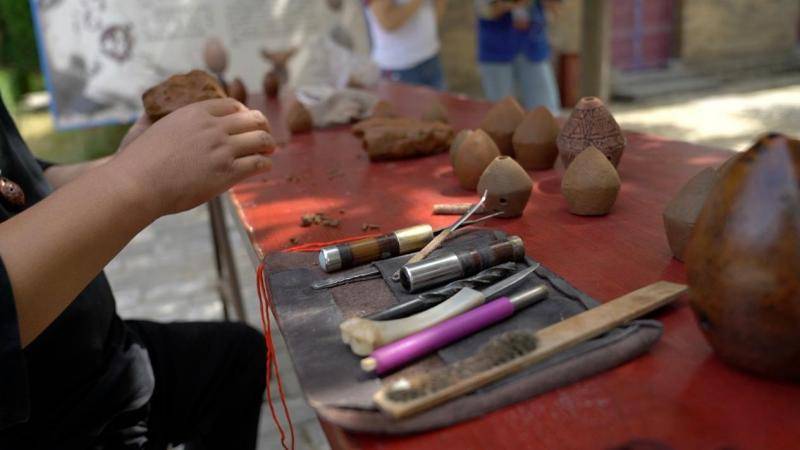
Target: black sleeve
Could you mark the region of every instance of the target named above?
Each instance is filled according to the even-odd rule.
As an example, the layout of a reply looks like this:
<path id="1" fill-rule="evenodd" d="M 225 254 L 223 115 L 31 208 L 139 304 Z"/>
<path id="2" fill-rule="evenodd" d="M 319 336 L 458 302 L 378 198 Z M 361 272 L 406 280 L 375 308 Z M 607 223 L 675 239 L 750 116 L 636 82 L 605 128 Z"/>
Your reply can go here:
<path id="1" fill-rule="evenodd" d="M 28 421 L 30 410 L 28 382 L 26 365 L 21 346 L 16 309 L 11 284 L 4 263 L 0 257 L 0 430 L 21 422 Z"/>
<path id="2" fill-rule="evenodd" d="M 55 163 L 50 162 L 36 158 L 36 162 L 38 163 L 40 167 L 42 172 L 46 171 L 49 167 L 56 165 Z"/>

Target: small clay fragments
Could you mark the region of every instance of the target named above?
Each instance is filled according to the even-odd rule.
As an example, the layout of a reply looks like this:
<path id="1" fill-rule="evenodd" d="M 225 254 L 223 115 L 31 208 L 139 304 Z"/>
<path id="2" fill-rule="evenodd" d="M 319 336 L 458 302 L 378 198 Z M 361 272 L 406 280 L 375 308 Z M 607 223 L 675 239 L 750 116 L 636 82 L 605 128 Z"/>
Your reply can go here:
<path id="1" fill-rule="evenodd" d="M 429 107 L 423 114 L 422 119 L 426 121 L 436 121 L 444 123 L 449 123 L 448 113 L 446 108 L 438 101 L 434 101 Z"/>
<path id="2" fill-rule="evenodd" d="M 233 98 L 242 103 L 245 104 L 247 103 L 247 91 L 245 86 L 242 80 L 238 77 L 237 77 L 227 86 L 228 96 Z"/>
<path id="3" fill-rule="evenodd" d="M 489 110 L 480 125 L 480 129 L 484 130 L 494 141 L 501 153 L 505 155 L 514 156 L 514 151 L 512 143 L 512 137 L 517 127 L 524 117 L 524 110 L 516 100 L 509 95 L 497 103 Z"/>
<path id="4" fill-rule="evenodd" d="M 683 261 L 684 250 L 705 201 L 717 180 L 717 172 L 712 168 L 707 168 L 690 179 L 667 205 L 663 213 L 663 221 L 669 245 L 675 258 Z"/>
<path id="5" fill-rule="evenodd" d="M 323 213 L 308 213 L 301 216 L 300 227 L 309 227 L 313 225 L 320 225 L 333 228 L 337 228 L 340 224 L 340 220 L 331 218 Z"/>
<path id="6" fill-rule="evenodd" d="M 735 160 L 714 187 L 703 207 L 685 253 L 691 304 L 703 333 L 720 358 L 731 365 L 769 377 L 800 381 L 800 212 L 800 141 L 775 134 L 764 136 Z"/>
<path id="7" fill-rule="evenodd" d="M 456 134 L 450 147 L 449 154 L 451 165 L 454 165 L 455 161 L 455 154 L 460 145 L 465 139 L 465 138 L 474 131 L 467 129 L 463 129 Z"/>
<path id="8" fill-rule="evenodd" d="M 439 122 L 426 122 L 411 118 L 372 118 L 357 123 L 353 128 L 353 133 L 362 139 L 364 147 L 371 161 L 409 158 L 434 154 L 444 152 L 450 147 L 454 133 L 450 126 Z"/>
<path id="9" fill-rule="evenodd" d="M 296 99 L 292 99 L 287 109 L 286 118 L 286 122 L 289 129 L 293 134 L 300 133 L 306 133 L 313 130 L 313 120 L 311 115 L 307 108 L 302 103 Z"/>
<path id="10" fill-rule="evenodd" d="M 617 122 L 599 98 L 593 97 L 584 97 L 578 102 L 558 135 L 557 144 L 564 167 L 568 167 L 578 154 L 591 145 L 604 154 L 615 168 L 619 163 L 625 147 L 625 139 Z"/>
<path id="11" fill-rule="evenodd" d="M 489 165 L 480 177 L 477 188 L 479 194 L 488 191 L 487 199 L 485 205 L 486 210 L 493 212 L 500 211 L 504 212 L 498 217 L 511 218 L 521 216 L 531 195 L 533 183 L 527 172 L 513 159 L 507 156 L 497 156 Z"/>
<path id="12" fill-rule="evenodd" d="M 389 102 L 385 100 L 380 100 L 375 103 L 369 115 L 370 118 L 389 118 L 398 117 L 398 115 L 395 111 L 394 106 Z"/>
<path id="13" fill-rule="evenodd" d="M 547 108 L 542 105 L 525 114 L 524 118 L 517 127 L 512 138 L 512 143 L 516 160 L 523 168 L 531 170 L 546 170 L 552 168 L 558 155 L 558 149 L 556 142 L 560 129 L 556 120 Z"/>
<path id="14" fill-rule="evenodd" d="M 170 77 L 165 81 L 147 90 L 142 97 L 145 110 L 150 119 L 154 122 L 162 118 L 168 114 L 184 106 L 197 102 L 212 99 L 228 97 L 215 77 L 201 70 L 194 70 L 189 73 L 174 75 Z"/>
<path id="15" fill-rule="evenodd" d="M 378 230 L 380 229 L 380 225 L 368 223 L 363 223 L 361 228 L 363 232 L 367 232 L 371 231 Z"/>
<path id="16" fill-rule="evenodd" d="M 479 179 L 489 165 L 501 154 L 494 142 L 483 130 L 478 129 L 466 135 L 459 146 L 453 157 L 453 164 L 454 172 L 462 188 L 469 190 L 475 190 L 478 185 Z"/>
<path id="17" fill-rule="evenodd" d="M 608 213 L 615 202 L 621 185 L 620 179 L 616 170 L 606 157 L 597 149 L 593 147 L 588 147 L 575 158 L 565 172 L 562 179 L 561 190 L 568 203 L 570 212 L 577 215 L 604 215 Z"/>

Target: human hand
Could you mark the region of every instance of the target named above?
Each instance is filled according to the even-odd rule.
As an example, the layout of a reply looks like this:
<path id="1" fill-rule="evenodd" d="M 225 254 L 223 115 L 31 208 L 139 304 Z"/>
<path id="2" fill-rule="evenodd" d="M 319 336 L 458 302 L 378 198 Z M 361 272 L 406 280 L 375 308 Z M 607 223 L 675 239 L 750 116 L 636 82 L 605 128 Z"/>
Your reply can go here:
<path id="1" fill-rule="evenodd" d="M 268 156 L 275 148 L 268 121 L 261 112 L 249 109 L 232 98 L 202 101 L 180 108 L 147 128 L 111 161 L 107 164 L 121 182 L 127 184 L 127 191 L 155 217 L 186 210 L 198 205 L 223 192 L 239 181 L 270 169 L 271 161 Z"/>
<path id="2" fill-rule="evenodd" d="M 123 149 L 138 137 L 152 125 L 152 122 L 149 117 L 146 113 L 142 113 L 135 123 L 131 126 L 123 138 L 118 148 L 118 151 Z"/>

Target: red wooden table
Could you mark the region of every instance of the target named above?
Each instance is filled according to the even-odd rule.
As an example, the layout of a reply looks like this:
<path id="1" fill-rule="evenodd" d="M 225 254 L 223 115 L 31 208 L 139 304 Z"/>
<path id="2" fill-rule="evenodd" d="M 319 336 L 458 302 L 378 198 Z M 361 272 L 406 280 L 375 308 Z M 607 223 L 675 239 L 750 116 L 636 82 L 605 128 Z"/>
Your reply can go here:
<path id="1" fill-rule="evenodd" d="M 800 449 L 800 386 L 766 380 L 732 369 L 720 362 L 702 337 L 685 297 L 676 306 L 655 314 L 664 323 L 664 335 L 649 353 L 619 368 L 446 429 L 399 438 L 353 434 L 322 423 L 334 449 L 596 449 L 622 446 L 633 441 L 659 443 L 666 447 L 621 447 L 628 448 L 720 449 Z M 477 194 L 460 189 L 445 155 L 396 162 L 370 163 L 347 126 L 288 138 L 277 102 L 255 98 L 252 104 L 267 112 L 279 141 L 287 143 L 275 153 L 272 173 L 242 183 L 231 190 L 232 202 L 258 256 L 278 251 L 297 243 L 321 242 L 362 234 L 362 223 L 380 224 L 382 233 L 422 222 L 444 227 L 455 218 L 430 215 L 433 203 L 474 201 Z M 531 172 L 535 188 L 524 217 L 513 220 L 494 219 L 487 224 L 523 238 L 528 254 L 593 297 L 604 302 L 659 279 L 685 283 L 684 265 L 671 257 L 660 216 L 667 201 L 693 175 L 708 166 L 719 164 L 728 156 L 727 152 L 631 132 L 619 170 L 623 184 L 617 203 L 607 217 L 572 216 L 559 192 L 561 169 Z M 418 115 L 437 97 L 448 109 L 455 129 L 476 127 L 490 104 L 398 84 L 384 84 L 377 90 L 403 114 Z M 301 214 L 322 212 L 341 220 L 340 228 L 299 227 Z"/>

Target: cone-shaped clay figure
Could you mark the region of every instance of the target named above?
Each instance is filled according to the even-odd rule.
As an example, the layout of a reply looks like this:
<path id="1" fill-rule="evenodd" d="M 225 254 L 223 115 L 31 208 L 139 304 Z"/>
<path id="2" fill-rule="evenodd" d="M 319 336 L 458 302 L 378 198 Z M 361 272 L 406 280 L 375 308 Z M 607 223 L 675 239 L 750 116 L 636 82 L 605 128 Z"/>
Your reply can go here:
<path id="1" fill-rule="evenodd" d="M 277 97 L 280 89 L 280 79 L 278 74 L 274 71 L 270 71 L 266 73 L 264 78 L 263 85 L 264 94 L 269 98 L 273 99 Z"/>
<path id="2" fill-rule="evenodd" d="M 247 91 L 245 86 L 242 80 L 237 76 L 232 82 L 228 84 L 227 89 L 229 98 L 231 97 L 244 104 L 246 104 L 247 100 Z"/>
<path id="3" fill-rule="evenodd" d="M 515 160 L 526 169 L 535 170 L 546 170 L 552 168 L 558 155 L 558 149 L 556 142 L 559 131 L 558 123 L 548 109 L 542 105 L 527 113 L 514 132 L 512 142 L 514 148 Z"/>
<path id="4" fill-rule="evenodd" d="M 311 114 L 308 110 L 300 101 L 293 99 L 289 105 L 288 110 L 287 108 L 286 122 L 289 129 L 292 133 L 303 133 L 310 132 L 313 128 L 313 122 Z"/>
<path id="5" fill-rule="evenodd" d="M 738 158 L 742 156 L 743 153 L 736 153 L 718 167 L 716 171 L 719 179 L 725 176 L 732 165 L 736 162 Z"/>
<path id="6" fill-rule="evenodd" d="M 773 134 L 764 137 L 734 161 L 726 174 L 718 181 L 705 203 L 685 252 L 691 306 L 696 314 L 700 328 L 720 358 L 730 364 L 765 376 L 800 381 L 800 212 L 800 141 Z"/>
<path id="7" fill-rule="evenodd" d="M 219 38 L 211 38 L 206 41 L 203 53 L 204 61 L 209 70 L 219 77 L 227 70 L 228 58 L 227 52 L 222 42 Z"/>
<path id="8" fill-rule="evenodd" d="M 387 118 L 398 117 L 398 115 L 395 111 L 394 106 L 389 102 L 385 100 L 380 100 L 375 103 L 370 114 L 370 118 Z"/>
<path id="9" fill-rule="evenodd" d="M 504 211 L 499 217 L 511 218 L 521 216 L 531 195 L 533 183 L 527 172 L 513 158 L 506 156 L 498 156 L 493 160 L 480 177 L 477 190 L 481 193 L 488 191 L 487 199 L 485 205 L 486 209 L 490 211 Z"/>
<path id="10" fill-rule="evenodd" d="M 567 200 L 570 212 L 577 215 L 604 215 L 608 213 L 616 200 L 621 184 L 617 171 L 614 167 L 599 150 L 593 147 L 589 147 L 578 155 L 563 175 L 561 186 L 562 193 Z"/>
<path id="11" fill-rule="evenodd" d="M 673 254 L 676 259 L 683 261 L 684 250 L 705 201 L 717 180 L 717 172 L 712 168 L 706 168 L 688 181 L 667 205 L 663 213 L 663 219 L 668 242 Z"/>
<path id="12" fill-rule="evenodd" d="M 513 97 L 509 96 L 503 99 L 494 105 L 488 112 L 481 123 L 480 128 L 486 132 L 494 141 L 501 153 L 505 155 L 514 156 L 514 152 L 512 144 L 512 137 L 517 127 L 522 120 L 524 115 L 524 111 L 518 102 Z"/>
<path id="13" fill-rule="evenodd" d="M 453 157 L 453 162 L 454 172 L 462 188 L 469 190 L 475 190 L 482 173 L 497 156 L 500 156 L 500 152 L 495 144 L 489 136 L 481 130 L 475 130 L 464 137 L 462 142 L 458 147 Z"/>
<path id="14" fill-rule="evenodd" d="M 450 147 L 449 152 L 450 159 L 451 165 L 455 165 L 455 155 L 459 147 L 469 134 L 473 133 L 473 130 L 465 129 L 458 132 L 455 137 Z"/>
<path id="15" fill-rule="evenodd" d="M 436 121 L 444 123 L 449 123 L 448 113 L 446 108 L 438 101 L 434 101 L 430 106 L 427 111 L 423 114 L 422 119 L 426 121 Z"/>
<path id="16" fill-rule="evenodd" d="M 578 103 L 573 110 L 569 118 L 561 130 L 557 139 L 558 148 L 564 166 L 568 167 L 575 157 L 587 147 L 592 146 L 601 151 L 615 167 L 618 165 L 625 147 L 625 139 L 617 122 L 599 98 L 593 97 L 584 97 Z"/>

